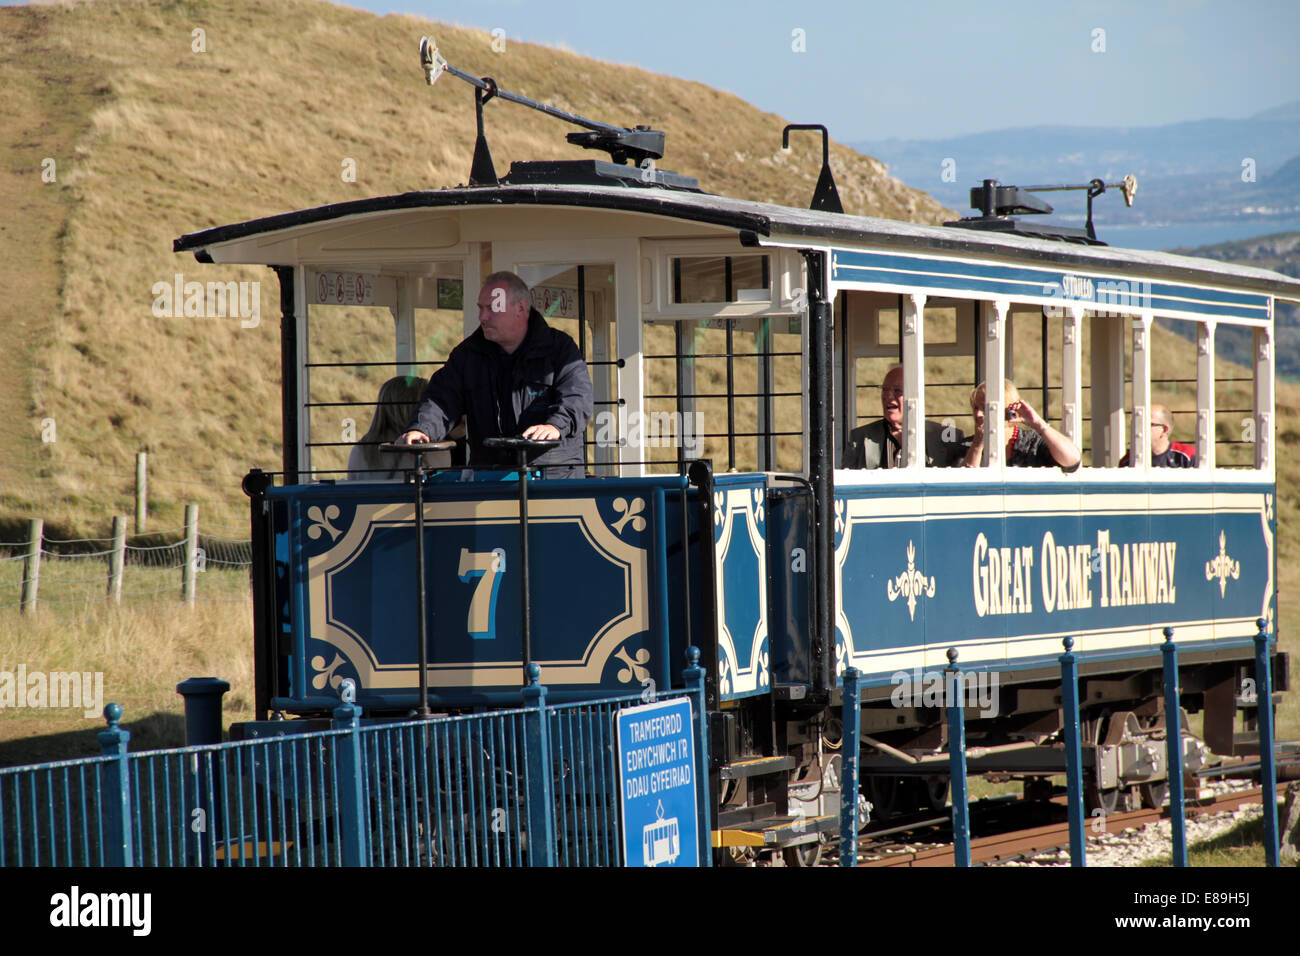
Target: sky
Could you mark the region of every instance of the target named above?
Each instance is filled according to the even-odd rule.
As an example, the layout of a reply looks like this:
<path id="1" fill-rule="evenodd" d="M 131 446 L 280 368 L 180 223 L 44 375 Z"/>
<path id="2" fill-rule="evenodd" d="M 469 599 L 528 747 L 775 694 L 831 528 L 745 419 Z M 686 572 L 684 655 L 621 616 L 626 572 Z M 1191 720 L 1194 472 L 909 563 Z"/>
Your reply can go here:
<path id="1" fill-rule="evenodd" d="M 396 0 L 350 0 L 350 4 L 382 14 L 397 12 L 503 33 L 507 48 L 512 39 L 553 45 L 606 61 L 633 65 L 727 90 L 790 121 L 825 123 L 836 140 L 931 139 L 1004 128 L 1047 124 L 1127 126 L 1157 125 L 1204 118 L 1241 118 L 1300 98 L 1300 0 L 891 0 L 819 0 L 812 2 L 669 0 L 460 0 L 451 3 Z M 496 77 L 508 89 L 508 68 Z M 455 49 L 442 48 L 454 66 Z"/>

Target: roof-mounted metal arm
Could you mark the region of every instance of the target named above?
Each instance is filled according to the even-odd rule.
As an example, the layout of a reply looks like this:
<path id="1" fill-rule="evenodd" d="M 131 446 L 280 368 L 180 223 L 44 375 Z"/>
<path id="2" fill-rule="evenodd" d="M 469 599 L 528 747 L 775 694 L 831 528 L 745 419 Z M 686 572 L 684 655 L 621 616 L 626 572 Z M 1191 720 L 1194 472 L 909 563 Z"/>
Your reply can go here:
<path id="1" fill-rule="evenodd" d="M 1094 178 L 1086 184 L 1030 186 L 1022 189 L 1029 192 L 1087 190 L 1087 206 L 1086 229 L 1090 238 L 1096 238 L 1093 222 L 1093 200 L 1104 193 L 1109 187 L 1121 190 L 1127 207 L 1131 209 L 1137 189 L 1137 181 L 1134 175 L 1128 174 L 1119 183 L 1106 184 L 1101 178 Z"/>
<path id="2" fill-rule="evenodd" d="M 814 210 L 838 213 L 843 213 L 843 208 L 829 164 L 829 140 L 827 127 L 820 124 L 789 124 L 783 129 L 782 140 L 782 148 L 789 150 L 789 135 L 792 130 L 816 130 L 821 131 L 823 155 L 821 172 L 815 188 L 812 202 L 809 208 Z"/>
<path id="3" fill-rule="evenodd" d="M 421 66 L 431 87 L 444 72 L 452 75 L 475 87 L 477 138 L 470 185 L 495 185 L 497 181 L 485 138 L 482 105 L 494 96 L 527 107 L 584 128 L 590 132 L 570 133 L 566 138 L 570 143 L 589 149 L 606 151 L 616 163 L 642 165 L 644 161 L 660 159 L 664 155 L 665 133 L 645 126 L 625 128 L 594 121 L 501 89 L 491 77 L 477 77 L 451 66 L 441 54 L 432 37 L 422 37 L 420 43 Z"/>

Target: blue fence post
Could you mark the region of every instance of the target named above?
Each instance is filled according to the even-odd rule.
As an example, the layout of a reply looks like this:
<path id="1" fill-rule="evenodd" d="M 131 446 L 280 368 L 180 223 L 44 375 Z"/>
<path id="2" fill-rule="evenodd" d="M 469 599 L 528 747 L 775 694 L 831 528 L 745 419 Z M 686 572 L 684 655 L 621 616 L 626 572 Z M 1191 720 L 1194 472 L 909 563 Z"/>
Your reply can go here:
<path id="1" fill-rule="evenodd" d="M 184 700 L 186 747 L 221 744 L 223 735 L 222 698 L 232 687 L 227 681 L 212 677 L 194 677 L 177 684 L 176 691 Z M 198 840 L 197 862 L 202 866 L 214 865 L 214 845 L 226 836 L 224 814 L 224 780 L 217 779 L 216 769 L 218 765 L 211 751 L 194 755 L 193 777 L 197 808 L 201 813 L 203 826 L 197 834 Z M 207 836 L 209 832 L 216 835 L 215 840 Z M 212 783 L 211 790 L 205 783 Z"/>
<path id="2" fill-rule="evenodd" d="M 708 719 L 705 692 L 705 670 L 699 664 L 701 654 L 699 648 L 692 645 L 686 649 L 687 666 L 683 672 L 684 684 L 691 697 L 695 719 L 694 729 L 696 766 L 697 827 L 699 835 L 699 866 L 706 867 L 712 866 L 711 837 L 712 815 L 708 784 L 709 772 Z"/>
<path id="3" fill-rule="evenodd" d="M 1276 766 L 1272 704 L 1271 671 L 1269 656 L 1270 637 L 1267 632 L 1267 621 L 1261 617 L 1257 622 L 1258 632 L 1255 638 L 1256 668 L 1257 716 L 1261 767 L 1262 806 L 1264 818 L 1266 865 L 1270 867 L 1278 867 L 1280 862 L 1276 790 Z"/>
<path id="4" fill-rule="evenodd" d="M 527 684 L 522 690 L 524 705 L 528 712 L 524 715 L 526 751 L 526 766 L 528 801 L 528 849 L 530 866 L 551 867 L 556 865 L 554 815 L 554 801 L 548 715 L 546 709 L 546 687 L 540 683 L 541 668 L 538 664 L 530 662 L 527 667 Z"/>
<path id="5" fill-rule="evenodd" d="M 947 650 L 949 664 L 945 671 L 948 702 L 949 742 L 954 851 L 954 866 L 968 868 L 971 864 L 970 838 L 964 720 L 964 700 L 965 696 L 960 669 L 957 664 L 958 652 L 954 647 Z"/>
<path id="6" fill-rule="evenodd" d="M 1073 639 L 1068 636 L 1063 639 L 1064 652 L 1060 657 L 1062 681 L 1062 700 L 1067 769 L 1067 799 L 1071 866 L 1086 867 L 1086 845 L 1084 837 L 1084 812 L 1082 786 L 1082 769 L 1077 668 L 1076 658 L 1072 651 Z"/>
<path id="7" fill-rule="evenodd" d="M 130 769 L 128 758 L 129 731 L 118 726 L 124 710 L 119 704 L 111 702 L 102 710 L 108 724 L 107 729 L 97 734 L 103 756 L 116 758 L 113 762 L 105 765 L 100 788 L 100 800 L 103 817 L 104 862 L 106 866 L 134 867 L 133 830 L 131 824 L 131 802 Z"/>
<path id="8" fill-rule="evenodd" d="M 336 738 L 338 771 L 340 824 L 342 837 L 342 861 L 344 866 L 367 866 L 370 862 L 368 843 L 369 831 L 366 798 L 365 771 L 360 738 L 360 717 L 363 709 L 355 705 L 355 684 L 346 678 L 340 685 L 341 705 L 333 710 L 333 729 L 349 732 L 344 736 Z"/>
<path id="9" fill-rule="evenodd" d="M 859 681 L 860 672 L 853 666 L 845 670 L 843 678 L 841 755 L 840 862 L 840 867 L 857 867 L 857 831 L 861 721 Z"/>
<path id="10" fill-rule="evenodd" d="M 1187 867 L 1181 727 L 1181 715 L 1179 694 L 1177 650 L 1173 640 L 1174 631 L 1172 627 L 1165 627 L 1163 631 L 1165 642 L 1162 649 L 1168 775 L 1170 795 L 1170 810 L 1172 845 L 1172 864 L 1177 867 Z"/>

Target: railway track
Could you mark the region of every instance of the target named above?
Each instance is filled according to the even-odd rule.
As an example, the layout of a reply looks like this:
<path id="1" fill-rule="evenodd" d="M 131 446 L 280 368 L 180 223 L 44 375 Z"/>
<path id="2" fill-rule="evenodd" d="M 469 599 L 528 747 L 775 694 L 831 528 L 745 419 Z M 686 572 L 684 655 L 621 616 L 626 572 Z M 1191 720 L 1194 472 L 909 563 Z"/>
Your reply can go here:
<path id="1" fill-rule="evenodd" d="M 1031 858 L 1040 854 L 1068 849 L 1069 843 L 1068 822 L 1050 823 L 971 839 L 971 860 L 973 865 L 993 865 Z M 858 867 L 950 867 L 954 865 L 952 843 L 920 846 L 914 843 L 880 843 L 880 837 L 900 833 L 900 829 L 864 835 L 858 842 Z M 1187 818 L 1233 810 L 1243 805 L 1261 801 L 1262 789 L 1256 787 L 1186 802 Z M 1168 816 L 1168 808 L 1139 810 L 1112 814 L 1106 818 L 1106 830 L 1112 833 L 1143 826 Z M 939 832 L 939 824 L 948 822 L 939 817 L 925 823 Z M 1063 799 L 1058 797 L 1051 802 L 1063 808 Z M 1284 791 L 1286 783 L 1276 786 L 1279 795 Z"/>

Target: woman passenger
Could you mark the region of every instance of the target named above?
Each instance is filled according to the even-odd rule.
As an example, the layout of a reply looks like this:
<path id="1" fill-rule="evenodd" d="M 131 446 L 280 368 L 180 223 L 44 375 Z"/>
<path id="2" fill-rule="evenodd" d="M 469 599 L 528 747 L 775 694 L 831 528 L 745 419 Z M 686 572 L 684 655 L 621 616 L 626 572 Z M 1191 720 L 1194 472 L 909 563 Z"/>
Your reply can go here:
<path id="1" fill-rule="evenodd" d="M 348 462 L 348 479 L 370 481 L 402 480 L 412 464 L 410 455 L 381 453 L 378 444 L 395 442 L 404 432 L 426 383 L 425 379 L 414 376 L 397 376 L 384 383 L 379 392 L 372 420 L 368 430 L 351 450 Z M 451 465 L 450 451 L 428 452 L 424 457 L 426 468 L 445 468 Z"/>
<path id="2" fill-rule="evenodd" d="M 1004 380 L 1004 409 L 1007 421 L 1005 462 L 1008 466 L 1031 467 L 1058 466 L 1067 473 L 1076 470 L 1082 457 L 1072 440 L 1054 428 L 1020 397 L 1016 386 L 1008 380 Z M 981 383 L 971 392 L 970 403 L 975 422 L 975 433 L 969 441 L 963 464 L 967 467 L 979 467 L 981 463 L 985 435 L 984 426 L 986 392 L 985 383 Z"/>

